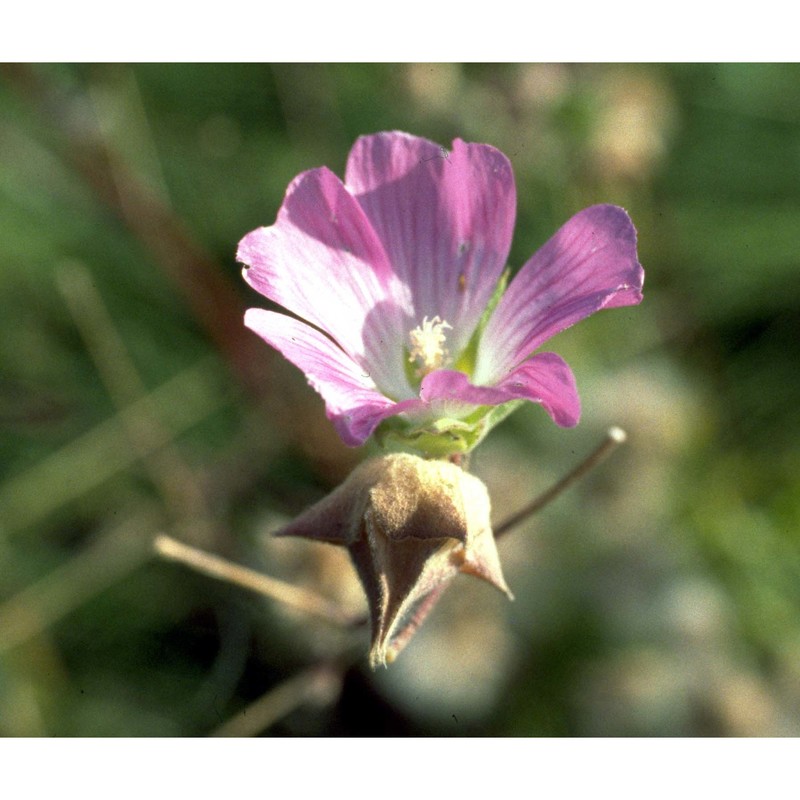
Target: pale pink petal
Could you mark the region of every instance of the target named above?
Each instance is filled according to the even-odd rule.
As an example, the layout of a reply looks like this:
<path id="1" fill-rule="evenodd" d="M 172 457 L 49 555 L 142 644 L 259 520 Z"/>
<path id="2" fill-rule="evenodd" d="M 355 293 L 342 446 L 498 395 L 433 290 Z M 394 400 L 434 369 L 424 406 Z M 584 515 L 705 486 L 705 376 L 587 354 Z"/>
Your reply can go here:
<path id="1" fill-rule="evenodd" d="M 389 415 L 396 404 L 378 391 L 371 376 L 326 336 L 308 325 L 287 315 L 260 309 L 249 309 L 245 316 L 245 325 L 256 333 L 305 373 L 309 383 L 325 400 L 327 417 L 332 420 L 345 444 L 352 446 L 363 444 L 381 419 Z"/>
<path id="2" fill-rule="evenodd" d="M 395 300 L 394 277 L 382 246 L 363 211 L 338 178 L 325 167 L 302 174 L 291 183 L 274 225 L 251 232 L 240 243 L 236 258 L 250 267 L 242 273 L 249 284 L 266 297 L 325 331 L 357 362 L 368 369 L 383 393 L 409 396 L 410 390 L 402 365 L 406 326 L 403 315 Z"/>
<path id="3" fill-rule="evenodd" d="M 598 205 L 583 210 L 570 219 L 519 271 L 495 310 L 483 334 L 478 353 L 474 379 L 477 383 L 496 383 L 549 338 L 600 309 L 640 303 L 642 296 L 643 271 L 637 259 L 635 229 L 624 209 L 609 205 Z"/>
<path id="4" fill-rule="evenodd" d="M 558 355 L 551 353 L 540 353 L 527 360 L 495 386 L 476 386 L 461 372 L 449 370 L 439 370 L 431 373 L 424 378 L 420 389 L 420 397 L 426 404 L 428 413 L 433 417 L 437 416 L 462 417 L 473 411 L 476 406 L 494 406 L 517 399 L 523 399 L 541 404 L 556 423 L 563 427 L 573 427 L 580 419 L 580 403 L 573 374 L 569 367 Z M 413 409 L 420 413 L 422 409 Z"/>
<path id="5" fill-rule="evenodd" d="M 410 328 L 415 327 L 425 318 L 441 317 L 453 327 L 447 343 L 452 354 L 458 354 L 467 344 L 495 288 L 506 263 L 513 232 L 516 198 L 512 168 L 506 156 L 491 146 L 454 140 L 452 153 L 430 141 L 403 133 L 393 132 L 361 137 L 351 150 L 346 172 L 346 183 L 361 204 L 383 244 L 395 273 L 411 289 L 413 319 Z"/>

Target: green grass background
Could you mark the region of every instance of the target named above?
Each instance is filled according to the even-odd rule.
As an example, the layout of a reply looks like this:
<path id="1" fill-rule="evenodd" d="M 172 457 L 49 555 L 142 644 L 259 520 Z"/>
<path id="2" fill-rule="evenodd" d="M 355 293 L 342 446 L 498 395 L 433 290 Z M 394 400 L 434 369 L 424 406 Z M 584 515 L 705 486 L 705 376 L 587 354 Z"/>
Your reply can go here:
<path id="1" fill-rule="evenodd" d="M 205 736 L 250 707 L 250 733 L 272 735 L 762 736 L 800 733 L 800 67 L 780 64 L 49 65 L 4 67 L 0 82 L 0 734 L 6 736 Z M 349 146 L 363 132 L 404 129 L 447 145 L 455 137 L 491 143 L 510 156 L 518 185 L 518 217 L 510 265 L 518 268 L 572 213 L 598 201 L 624 205 L 636 223 L 646 279 L 643 305 L 603 313 L 560 335 L 548 346 L 568 359 L 577 377 L 585 412 L 576 430 L 559 430 L 533 405 L 508 418 L 477 451 L 470 467 L 489 485 L 497 520 L 520 508 L 594 447 L 612 423 L 626 428 L 630 442 L 582 483 L 502 541 L 499 548 L 515 603 L 461 577 L 394 666 L 373 674 L 365 664 L 366 634 L 335 629 L 154 556 L 150 542 L 160 531 L 359 608 L 362 601 L 345 558 L 331 547 L 271 540 L 269 532 L 338 484 L 369 451 L 343 448 L 302 375 L 241 326 L 242 309 L 264 303 L 243 284 L 233 254 L 243 233 L 273 221 L 288 182 L 302 170 L 325 164 L 342 174 Z M 309 675 L 324 676 L 307 693 L 293 691 Z"/>

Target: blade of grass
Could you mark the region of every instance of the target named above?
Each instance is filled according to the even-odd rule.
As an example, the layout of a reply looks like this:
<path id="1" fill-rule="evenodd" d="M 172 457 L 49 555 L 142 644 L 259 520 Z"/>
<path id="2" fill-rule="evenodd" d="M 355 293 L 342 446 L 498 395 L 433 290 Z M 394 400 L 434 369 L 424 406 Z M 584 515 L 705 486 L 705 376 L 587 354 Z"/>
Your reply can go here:
<path id="1" fill-rule="evenodd" d="M 7 480 L 0 488 L 0 524 L 7 535 L 40 523 L 63 506 L 95 489 L 137 461 L 143 455 L 130 447 L 127 433 L 139 417 L 156 412 L 164 425 L 157 436 L 147 442 L 146 453 L 160 448 L 222 407 L 229 400 L 214 379 L 213 359 L 204 358 L 116 414 L 66 445 L 24 472 Z"/>
<path id="2" fill-rule="evenodd" d="M 152 557 L 148 539 L 142 535 L 142 520 L 131 520 L 103 537 L 38 581 L 26 587 L 0 606 L 0 655 L 40 634 L 91 598 L 116 583 Z"/>
<path id="3" fill-rule="evenodd" d="M 214 730 L 210 735 L 217 737 L 248 737 L 258 735 L 299 707 L 309 704 L 323 706 L 333 702 L 341 689 L 341 674 L 330 665 L 320 664 L 285 681 L 272 689 Z"/>
<path id="4" fill-rule="evenodd" d="M 213 541 L 203 487 L 181 454 L 148 397 L 145 385 L 111 316 L 87 269 L 76 261 L 61 265 L 56 274 L 57 283 L 83 339 L 92 360 L 115 406 L 120 410 L 137 401 L 145 401 L 142 413 L 132 417 L 121 417 L 131 446 L 137 453 L 175 520 L 189 520 L 202 543 L 209 544 Z M 154 446 L 154 442 L 166 442 L 164 447 Z"/>

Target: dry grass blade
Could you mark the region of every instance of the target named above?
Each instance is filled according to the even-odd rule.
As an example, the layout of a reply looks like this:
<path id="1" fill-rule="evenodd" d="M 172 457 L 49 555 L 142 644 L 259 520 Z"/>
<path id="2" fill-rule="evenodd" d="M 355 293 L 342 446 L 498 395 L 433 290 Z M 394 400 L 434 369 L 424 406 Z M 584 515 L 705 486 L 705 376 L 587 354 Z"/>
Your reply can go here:
<path id="1" fill-rule="evenodd" d="M 211 360 L 204 359 L 175 376 L 142 398 L 53 453 L 26 471 L 7 480 L 0 488 L 0 506 L 3 526 L 10 532 L 37 524 L 61 507 L 99 486 L 153 450 L 164 447 L 177 436 L 218 410 L 227 399 L 219 392 L 212 375 Z M 164 424 L 158 436 L 148 441 L 146 450 L 137 452 L 128 443 L 127 434 L 131 427 L 138 425 L 137 418 L 149 415 L 155 411 Z"/>
<path id="2" fill-rule="evenodd" d="M 141 530 L 141 521 L 132 521 L 105 536 L 37 582 L 28 586 L 0 606 L 0 655 L 36 636 L 99 593 L 113 585 L 151 558 L 152 554 L 147 545 L 147 540 L 136 530 Z"/>
<path id="3" fill-rule="evenodd" d="M 203 488 L 181 456 L 154 407 L 149 407 L 146 387 L 110 314 L 87 269 L 76 261 L 61 266 L 57 274 L 58 285 L 102 381 L 117 408 L 122 409 L 137 401 L 146 401 L 142 413 L 132 417 L 123 417 L 130 445 L 139 455 L 153 482 L 176 519 L 190 519 L 202 542 L 210 544 L 213 540 Z M 156 448 L 155 442 L 167 442 L 166 447 Z"/>
<path id="4" fill-rule="evenodd" d="M 257 735 L 299 707 L 309 704 L 324 706 L 333 702 L 341 690 L 341 673 L 330 665 L 320 664 L 295 676 L 278 685 L 213 731 L 211 735 L 219 737 L 247 737 Z"/>

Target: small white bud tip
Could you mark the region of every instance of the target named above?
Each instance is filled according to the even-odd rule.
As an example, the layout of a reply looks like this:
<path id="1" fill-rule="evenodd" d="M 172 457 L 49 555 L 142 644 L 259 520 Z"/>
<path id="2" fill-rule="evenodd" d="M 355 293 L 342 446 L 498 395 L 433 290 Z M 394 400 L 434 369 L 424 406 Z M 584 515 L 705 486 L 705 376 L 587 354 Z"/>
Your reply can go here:
<path id="1" fill-rule="evenodd" d="M 618 444 L 624 443 L 627 439 L 627 433 L 621 428 L 617 426 L 613 426 L 608 430 L 607 434 L 610 439 Z"/>

